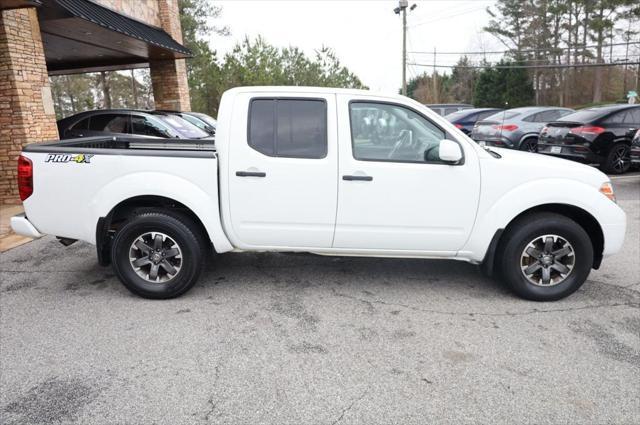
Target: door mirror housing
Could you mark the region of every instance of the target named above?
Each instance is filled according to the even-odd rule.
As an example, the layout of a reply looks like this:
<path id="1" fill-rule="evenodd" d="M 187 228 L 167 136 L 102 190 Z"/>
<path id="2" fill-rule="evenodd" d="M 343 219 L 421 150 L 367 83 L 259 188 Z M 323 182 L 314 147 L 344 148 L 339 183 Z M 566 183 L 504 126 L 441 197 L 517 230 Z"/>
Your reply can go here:
<path id="1" fill-rule="evenodd" d="M 439 142 L 439 156 L 440 160 L 446 163 L 451 164 L 455 164 L 462 160 L 463 154 L 461 148 L 459 144 L 450 140 L 444 139 Z"/>

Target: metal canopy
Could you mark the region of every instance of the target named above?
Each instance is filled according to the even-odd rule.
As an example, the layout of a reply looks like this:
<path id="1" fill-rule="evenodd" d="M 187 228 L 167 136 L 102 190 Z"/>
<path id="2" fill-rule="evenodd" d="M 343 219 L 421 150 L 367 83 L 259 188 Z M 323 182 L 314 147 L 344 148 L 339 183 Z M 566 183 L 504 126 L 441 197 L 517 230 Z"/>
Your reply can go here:
<path id="1" fill-rule="evenodd" d="M 146 66 L 150 60 L 175 59 L 190 57 L 192 53 L 162 29 L 126 16 L 88 0 L 43 0 L 38 13 L 48 71 L 52 75 L 134 68 Z"/>

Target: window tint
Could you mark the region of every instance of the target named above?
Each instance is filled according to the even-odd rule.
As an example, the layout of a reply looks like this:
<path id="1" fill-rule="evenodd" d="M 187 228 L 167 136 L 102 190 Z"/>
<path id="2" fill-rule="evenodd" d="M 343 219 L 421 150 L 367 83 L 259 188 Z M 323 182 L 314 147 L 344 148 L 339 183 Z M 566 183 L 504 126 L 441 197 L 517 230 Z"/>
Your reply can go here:
<path id="1" fill-rule="evenodd" d="M 484 119 L 496 113 L 495 111 L 484 111 L 486 112 L 481 112 L 478 114 L 477 121 L 483 120 Z"/>
<path id="2" fill-rule="evenodd" d="M 270 156 L 324 159 L 327 153 L 327 120 L 326 103 L 322 100 L 292 99 L 253 99 L 250 108 L 248 141 L 250 146 L 259 152 Z"/>
<path id="3" fill-rule="evenodd" d="M 91 118 L 86 118 L 84 119 L 79 121 L 70 128 L 70 129 L 75 130 L 85 130 L 89 128 L 89 119 Z"/>
<path id="4" fill-rule="evenodd" d="M 94 115 L 90 118 L 89 127 L 91 131 L 101 131 L 115 133 L 128 133 L 128 115 L 124 114 L 97 114 L 99 115 Z"/>
<path id="5" fill-rule="evenodd" d="M 350 107 L 350 116 L 353 154 L 355 159 L 361 160 L 407 162 L 436 162 L 440 160 L 438 156 L 438 149 L 440 141 L 445 138 L 446 133 L 422 116 L 411 110 L 399 105 L 363 102 L 351 102 Z"/>
<path id="6" fill-rule="evenodd" d="M 599 109 L 595 108 L 593 109 L 584 109 L 576 112 L 570 113 L 558 119 L 558 121 L 567 122 L 572 122 L 587 123 L 600 117 L 606 113 Z"/>
<path id="7" fill-rule="evenodd" d="M 134 134 L 152 136 L 157 137 L 161 137 L 165 138 L 174 136 L 174 134 L 167 128 L 161 124 L 144 116 L 135 115 L 131 117 L 132 133 Z"/>
<path id="8" fill-rule="evenodd" d="M 444 114 L 445 116 L 457 111 L 458 111 L 458 108 L 445 108 L 444 110 Z"/>
<path id="9" fill-rule="evenodd" d="M 640 108 L 636 108 L 634 109 L 628 110 L 627 113 L 624 123 L 626 124 L 635 125 L 635 126 L 640 125 Z"/>
<path id="10" fill-rule="evenodd" d="M 519 115 L 520 113 L 521 112 L 513 111 L 502 111 L 497 113 L 496 113 L 486 118 L 487 120 L 496 121 L 507 120 L 515 117 Z"/>
<path id="11" fill-rule="evenodd" d="M 605 121 L 606 124 L 620 124 L 624 123 L 626 118 L 627 112 L 625 111 L 620 111 L 608 117 Z"/>

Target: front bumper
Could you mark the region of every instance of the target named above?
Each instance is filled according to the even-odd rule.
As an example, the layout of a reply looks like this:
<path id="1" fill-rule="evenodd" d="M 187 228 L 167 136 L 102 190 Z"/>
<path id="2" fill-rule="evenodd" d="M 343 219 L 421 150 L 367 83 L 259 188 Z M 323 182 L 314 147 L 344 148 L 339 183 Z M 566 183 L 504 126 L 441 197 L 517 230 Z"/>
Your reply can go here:
<path id="1" fill-rule="evenodd" d="M 26 217 L 24 213 L 11 217 L 10 221 L 11 227 L 14 232 L 19 235 L 26 236 L 32 238 L 39 238 L 43 236 L 33 225 Z"/>

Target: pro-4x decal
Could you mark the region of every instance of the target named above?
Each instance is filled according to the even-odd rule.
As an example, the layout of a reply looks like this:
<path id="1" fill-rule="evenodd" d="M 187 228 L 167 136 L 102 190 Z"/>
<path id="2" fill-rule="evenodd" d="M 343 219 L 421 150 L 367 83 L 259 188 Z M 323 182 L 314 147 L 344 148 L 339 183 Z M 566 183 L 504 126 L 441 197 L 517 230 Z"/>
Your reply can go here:
<path id="1" fill-rule="evenodd" d="M 67 163 L 71 162 L 80 164 L 83 163 L 90 163 L 90 159 L 95 155 L 89 154 L 47 154 L 47 158 L 46 158 L 45 162 L 60 163 Z"/>

